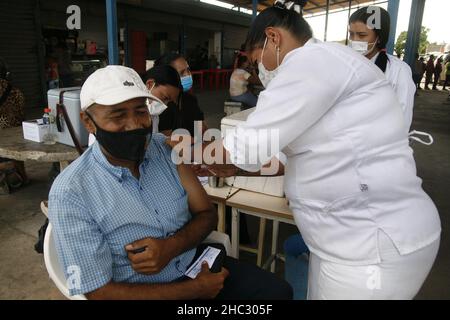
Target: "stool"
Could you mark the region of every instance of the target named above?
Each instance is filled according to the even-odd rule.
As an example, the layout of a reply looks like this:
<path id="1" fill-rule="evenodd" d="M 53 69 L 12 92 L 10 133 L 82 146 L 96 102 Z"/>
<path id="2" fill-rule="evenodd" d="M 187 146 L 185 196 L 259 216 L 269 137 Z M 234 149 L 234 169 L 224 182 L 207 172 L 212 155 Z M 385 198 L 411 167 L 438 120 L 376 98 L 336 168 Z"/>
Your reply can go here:
<path id="1" fill-rule="evenodd" d="M 258 237 L 257 247 L 256 249 L 254 248 L 242 245 L 239 246 L 240 250 L 247 252 L 249 252 L 257 255 L 257 266 L 260 267 L 262 266 L 263 249 L 265 233 L 266 225 L 266 219 L 264 218 L 260 218 L 259 230 Z"/>

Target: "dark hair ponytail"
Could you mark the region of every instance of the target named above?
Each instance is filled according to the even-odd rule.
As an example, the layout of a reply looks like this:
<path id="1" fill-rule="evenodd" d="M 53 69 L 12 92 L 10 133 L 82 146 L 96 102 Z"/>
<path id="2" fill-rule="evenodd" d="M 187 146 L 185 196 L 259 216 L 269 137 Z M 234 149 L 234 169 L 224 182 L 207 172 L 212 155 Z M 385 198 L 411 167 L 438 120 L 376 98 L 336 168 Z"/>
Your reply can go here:
<path id="1" fill-rule="evenodd" d="M 305 42 L 310 39 L 313 35 L 312 29 L 301 14 L 301 9 L 305 4 L 305 0 L 298 0 L 294 1 L 275 1 L 274 6 L 266 9 L 257 16 L 251 27 L 246 40 L 246 50 L 251 51 L 254 49 L 262 47 L 266 38 L 265 29 L 269 27 L 279 27 L 287 30 L 296 38 L 301 42 Z"/>
<path id="2" fill-rule="evenodd" d="M 386 52 L 386 46 L 389 39 L 390 29 L 390 16 L 388 12 L 384 9 L 380 7 L 374 6 L 367 6 L 359 9 L 350 16 L 349 23 L 361 22 L 367 25 L 369 20 L 373 18 L 374 12 L 380 12 L 380 28 L 375 28 L 373 29 L 376 34 L 378 38 L 377 47 L 380 51 L 375 63 L 383 72 L 386 72 L 387 66 L 389 60 L 388 56 Z"/>
<path id="3" fill-rule="evenodd" d="M 384 50 L 380 51 L 375 63 L 385 74 L 387 68 L 387 64 L 389 60 L 389 59 L 385 50 L 383 49 Z"/>

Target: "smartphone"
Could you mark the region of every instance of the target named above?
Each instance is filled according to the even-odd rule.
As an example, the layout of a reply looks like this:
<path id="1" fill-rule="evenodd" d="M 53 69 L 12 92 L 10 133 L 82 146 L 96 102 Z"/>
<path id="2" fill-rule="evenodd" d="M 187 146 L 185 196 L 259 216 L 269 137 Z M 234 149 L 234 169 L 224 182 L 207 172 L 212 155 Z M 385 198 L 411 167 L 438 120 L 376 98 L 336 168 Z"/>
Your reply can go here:
<path id="1" fill-rule="evenodd" d="M 147 247 L 148 246 L 145 246 L 143 247 L 131 250 L 128 251 L 132 253 L 135 254 L 136 254 L 144 252 Z"/>
<path id="2" fill-rule="evenodd" d="M 220 249 L 220 253 L 219 254 L 216 258 L 213 264 L 210 269 L 210 272 L 213 273 L 219 273 L 222 269 L 224 262 L 224 260 L 226 255 L 224 250 L 222 249 Z"/>

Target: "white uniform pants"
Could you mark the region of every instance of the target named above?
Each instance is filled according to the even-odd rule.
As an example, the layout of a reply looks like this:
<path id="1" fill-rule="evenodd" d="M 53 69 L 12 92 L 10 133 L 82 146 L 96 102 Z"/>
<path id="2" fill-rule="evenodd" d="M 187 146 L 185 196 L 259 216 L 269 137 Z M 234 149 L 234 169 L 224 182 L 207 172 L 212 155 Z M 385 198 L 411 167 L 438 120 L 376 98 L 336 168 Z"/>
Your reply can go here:
<path id="1" fill-rule="evenodd" d="M 376 300 L 380 299 L 391 300 L 409 300 L 414 298 L 419 291 L 430 271 L 438 252 L 440 239 L 430 245 L 409 255 L 401 256 L 390 239 L 384 232 L 380 231 L 378 236 L 381 264 L 366 266 L 349 266 L 323 260 L 312 253 L 310 257 L 308 287 L 308 299 L 313 300 L 325 299 L 338 300 Z"/>

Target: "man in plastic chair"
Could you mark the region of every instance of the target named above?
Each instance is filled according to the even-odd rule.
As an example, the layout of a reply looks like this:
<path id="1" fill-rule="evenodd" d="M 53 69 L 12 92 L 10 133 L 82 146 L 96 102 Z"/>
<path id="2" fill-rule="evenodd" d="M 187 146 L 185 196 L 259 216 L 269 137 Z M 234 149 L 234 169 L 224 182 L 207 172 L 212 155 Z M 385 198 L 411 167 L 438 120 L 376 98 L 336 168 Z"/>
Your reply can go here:
<path id="1" fill-rule="evenodd" d="M 293 291 L 286 282 L 254 266 L 241 263 L 229 257 L 224 257 L 222 265 L 215 271 L 204 264 L 196 276 L 189 278 L 184 274 L 204 248 L 200 244 L 215 227 L 218 217 L 197 178 L 188 166 L 174 164 L 171 159 L 171 148 L 165 145 L 165 136 L 158 134 L 151 135 L 151 120 L 146 104 L 146 98 L 153 99 L 137 74 L 131 69 L 120 66 L 108 66 L 93 73 L 86 81 L 81 90 L 81 117 L 88 131 L 96 135 L 97 140 L 85 153 L 58 176 L 53 185 L 49 197 L 49 219 L 53 226 L 58 258 L 68 280 L 70 295 L 83 294 L 90 299 L 290 299 Z"/>

